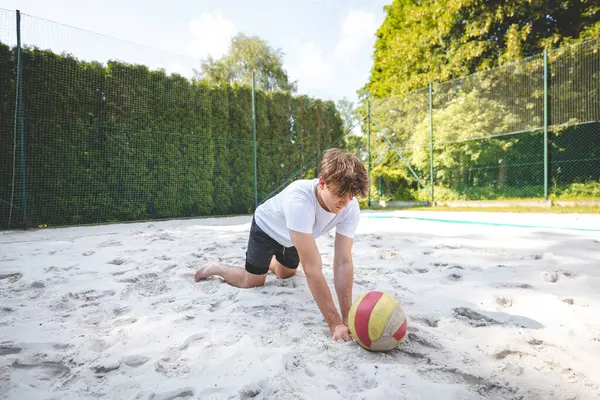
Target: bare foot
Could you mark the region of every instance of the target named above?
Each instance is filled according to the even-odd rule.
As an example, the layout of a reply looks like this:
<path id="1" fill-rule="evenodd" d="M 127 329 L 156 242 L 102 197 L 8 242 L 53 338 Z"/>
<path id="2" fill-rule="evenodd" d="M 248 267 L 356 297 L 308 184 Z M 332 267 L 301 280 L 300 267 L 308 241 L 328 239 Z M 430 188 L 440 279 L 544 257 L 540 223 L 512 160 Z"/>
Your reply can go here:
<path id="1" fill-rule="evenodd" d="M 200 280 L 205 279 L 210 276 L 216 274 L 218 268 L 218 264 L 213 263 L 209 263 L 199 268 L 198 269 L 194 276 L 195 281 L 199 281 Z"/>

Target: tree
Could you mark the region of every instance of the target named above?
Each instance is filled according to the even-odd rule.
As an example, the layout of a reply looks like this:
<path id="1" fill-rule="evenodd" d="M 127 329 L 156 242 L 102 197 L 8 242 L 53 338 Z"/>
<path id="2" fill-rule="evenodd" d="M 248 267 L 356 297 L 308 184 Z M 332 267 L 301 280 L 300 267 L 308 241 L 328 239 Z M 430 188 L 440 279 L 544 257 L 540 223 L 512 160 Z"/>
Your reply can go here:
<path id="1" fill-rule="evenodd" d="M 429 82 L 444 81 L 467 75 L 540 53 L 544 50 L 597 37 L 600 33 L 600 8 L 595 1 L 577 0 L 566 0 L 559 2 L 553 0 L 507 1 L 437 0 L 394 0 L 392 4 L 385 7 L 387 14 L 384 22 L 378 30 L 374 54 L 374 62 L 368 84 L 360 91 L 363 95 L 367 92 L 376 97 L 408 92 L 426 86 Z"/>
<path id="2" fill-rule="evenodd" d="M 359 116 L 358 112 L 353 102 L 344 97 L 336 102 L 336 107 L 343 122 L 343 133 L 345 135 L 340 144 L 340 147 L 354 154 L 366 163 L 367 157 L 367 150 L 366 135 L 361 130 L 361 125 L 359 120 L 364 117 Z"/>
<path id="3" fill-rule="evenodd" d="M 215 60 L 210 56 L 202 61 L 200 72 L 195 71 L 197 78 L 214 83 L 222 83 L 252 85 L 252 72 L 255 70 L 256 88 L 266 91 L 274 91 L 278 90 L 296 92 L 296 86 L 295 82 L 290 83 L 287 73 L 284 69 L 282 63 L 283 52 L 279 49 L 274 49 L 258 36 L 247 36 L 241 33 L 232 38 L 228 53 L 219 59 Z"/>
<path id="4" fill-rule="evenodd" d="M 353 102 L 344 97 L 336 102 L 336 107 L 338 110 L 342 119 L 344 126 L 344 133 L 354 128 L 357 121 L 357 117 L 355 111 Z"/>

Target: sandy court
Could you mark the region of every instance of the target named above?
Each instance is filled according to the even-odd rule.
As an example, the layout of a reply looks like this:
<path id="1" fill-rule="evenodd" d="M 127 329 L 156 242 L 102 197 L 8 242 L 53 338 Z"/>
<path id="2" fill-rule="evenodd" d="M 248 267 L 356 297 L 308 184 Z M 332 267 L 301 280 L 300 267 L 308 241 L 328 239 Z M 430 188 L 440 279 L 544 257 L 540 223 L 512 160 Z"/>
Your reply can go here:
<path id="1" fill-rule="evenodd" d="M 333 342 L 301 271 L 293 278 L 278 281 L 271 273 L 264 287 L 237 290 L 216 278 L 196 283 L 192 278 L 196 267 L 212 259 L 242 266 L 251 216 L 83 227 L 0 233 L 0 399 L 463 399 L 600 399 L 600 372 L 596 371 L 600 342 L 600 216 L 524 214 L 395 212 L 362 212 L 354 249 L 355 279 L 353 298 L 371 289 L 390 293 L 404 305 L 409 319 L 407 341 L 389 353 L 370 353 L 355 343 Z M 317 240 L 323 258 L 325 274 L 333 293 L 333 233 Z"/>

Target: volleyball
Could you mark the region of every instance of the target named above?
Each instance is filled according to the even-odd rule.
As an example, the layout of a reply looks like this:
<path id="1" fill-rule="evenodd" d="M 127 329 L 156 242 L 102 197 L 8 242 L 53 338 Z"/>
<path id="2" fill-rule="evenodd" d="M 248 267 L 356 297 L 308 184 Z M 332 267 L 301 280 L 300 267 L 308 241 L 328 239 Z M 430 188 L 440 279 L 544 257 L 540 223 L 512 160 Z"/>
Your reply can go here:
<path id="1" fill-rule="evenodd" d="M 389 295 L 380 291 L 373 291 L 360 295 L 353 303 L 350 310 L 348 319 L 349 329 L 355 340 L 364 348 L 371 351 L 388 351 L 393 349 L 404 340 L 407 328 L 407 321 L 405 312 L 403 308 L 396 299 Z"/>

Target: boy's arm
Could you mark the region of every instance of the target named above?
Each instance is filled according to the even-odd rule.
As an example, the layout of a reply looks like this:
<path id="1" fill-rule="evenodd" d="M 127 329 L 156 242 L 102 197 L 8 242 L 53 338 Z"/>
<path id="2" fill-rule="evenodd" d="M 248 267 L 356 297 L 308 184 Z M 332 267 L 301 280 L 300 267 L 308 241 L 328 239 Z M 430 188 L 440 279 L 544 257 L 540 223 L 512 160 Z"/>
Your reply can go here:
<path id="1" fill-rule="evenodd" d="M 352 303 L 353 273 L 352 249 L 353 239 L 340 234 L 336 233 L 334 252 L 334 282 L 342 316 L 343 323 L 348 326 L 348 316 Z"/>
<path id="2" fill-rule="evenodd" d="M 322 272 L 322 261 L 313 234 L 302 233 L 290 230 L 290 236 L 292 241 L 298 252 L 302 266 L 306 276 L 309 287 L 318 307 L 323 315 L 331 332 L 336 336 L 336 327 L 344 323 L 336 308 L 329 288 Z M 350 340 L 347 330 L 339 337 L 345 340 Z"/>

